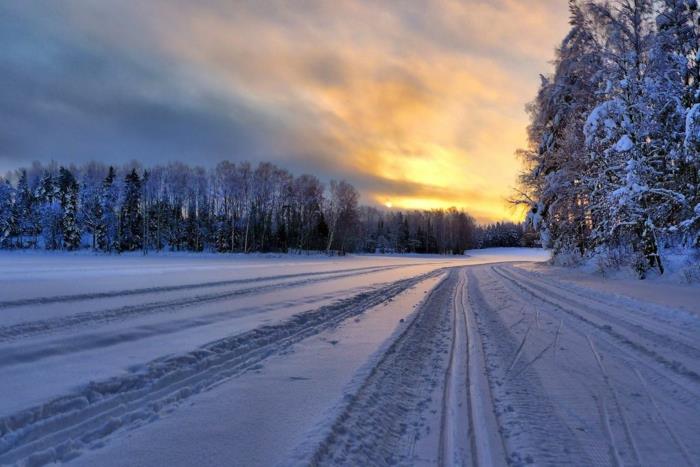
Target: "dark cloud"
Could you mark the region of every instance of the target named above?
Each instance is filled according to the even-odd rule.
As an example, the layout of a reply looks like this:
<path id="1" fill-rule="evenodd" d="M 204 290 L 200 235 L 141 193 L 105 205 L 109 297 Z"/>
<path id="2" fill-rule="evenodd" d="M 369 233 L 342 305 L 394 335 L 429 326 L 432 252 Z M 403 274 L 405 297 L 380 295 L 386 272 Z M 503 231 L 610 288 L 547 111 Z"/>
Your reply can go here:
<path id="1" fill-rule="evenodd" d="M 455 204 L 491 212 L 494 218 L 506 216 L 501 199 L 518 171 L 512 152 L 523 142 L 525 122 L 522 106 L 534 93 L 539 73 L 549 57 L 557 35 L 548 24 L 558 14 L 566 26 L 566 4 L 560 0 L 430 0 L 381 1 L 369 0 L 306 0 L 298 3 L 281 0 L 201 0 L 118 0 L 48 2 L 37 0 L 6 0 L 0 4 L 0 173 L 36 160 L 68 163 L 92 160 L 117 163 L 138 159 L 145 165 L 177 160 L 211 166 L 220 160 L 268 160 L 298 173 L 311 172 L 323 179 L 345 178 L 359 186 L 367 203 L 392 198 L 405 200 L 404 207 Z"/>
<path id="2" fill-rule="evenodd" d="M 166 62 L 147 53 L 138 61 L 118 47 L 108 48 L 104 44 L 91 42 L 60 23 L 69 21 L 58 12 L 50 19 L 43 17 L 36 19 L 17 10 L 0 6 L 0 42 L 3 46 L 0 56 L 0 113 L 4 116 L 0 131 L 0 169 L 5 169 L 35 160 L 86 161 L 91 159 L 120 162 L 138 158 L 147 163 L 179 159 L 207 164 L 224 158 L 256 160 L 280 155 L 267 143 L 266 122 L 243 104 L 218 99 L 216 95 L 200 96 L 195 100 L 187 99 L 180 83 L 171 80 L 173 75 Z"/>

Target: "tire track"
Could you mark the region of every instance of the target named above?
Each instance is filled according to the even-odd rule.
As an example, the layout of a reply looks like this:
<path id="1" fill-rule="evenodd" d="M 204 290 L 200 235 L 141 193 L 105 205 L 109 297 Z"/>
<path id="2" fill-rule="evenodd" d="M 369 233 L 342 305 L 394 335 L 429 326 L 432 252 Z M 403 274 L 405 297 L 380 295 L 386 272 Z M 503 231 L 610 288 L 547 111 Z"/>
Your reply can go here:
<path id="1" fill-rule="evenodd" d="M 619 451 L 612 432 L 611 423 L 605 402 L 601 396 L 594 396 L 600 419 L 600 422 L 607 441 L 609 449 L 610 463 L 613 467 L 618 467 L 623 465 Z"/>
<path id="2" fill-rule="evenodd" d="M 347 402 L 329 428 L 325 436 L 314 449 L 309 459 L 304 459 L 303 464 L 312 466 L 335 465 L 367 465 L 410 464 L 414 462 L 414 449 L 419 433 L 423 431 L 419 421 L 422 413 L 427 412 L 431 394 L 436 388 L 443 394 L 442 384 L 449 358 L 449 350 L 452 344 L 452 331 L 453 309 L 450 304 L 458 273 L 453 269 L 444 280 L 432 290 L 406 328 L 385 351 L 353 394 L 346 396 Z"/>
<path id="3" fill-rule="evenodd" d="M 144 370 L 88 385 L 73 394 L 53 400 L 40 406 L 0 419 L 0 464 L 26 463 L 38 465 L 70 459 L 80 454 L 81 450 L 102 442 L 115 431 L 156 419 L 159 413 L 172 408 L 182 401 L 256 365 L 269 356 L 275 354 L 308 337 L 314 335 L 370 308 L 379 305 L 420 282 L 442 274 L 445 270 L 437 270 L 395 282 L 311 311 L 299 314 L 280 324 L 265 326 L 245 333 L 220 340 L 185 354 L 151 362 Z"/>
<path id="4" fill-rule="evenodd" d="M 545 353 L 553 346 L 556 341 L 555 337 L 555 341 L 549 344 L 542 349 L 533 359 L 529 361 L 520 368 L 516 373 L 512 374 L 512 378 L 516 378 L 522 373 L 544 356 Z"/>
<path id="5" fill-rule="evenodd" d="M 121 321 L 161 312 L 171 313 L 185 308 L 239 297 L 265 293 L 280 289 L 303 286 L 345 278 L 370 274 L 382 271 L 387 268 L 363 268 L 359 272 L 355 271 L 327 276 L 307 278 L 295 281 L 270 284 L 202 295 L 197 295 L 168 300 L 135 305 L 129 305 L 103 310 L 82 312 L 66 316 L 24 322 L 13 325 L 0 327 L 0 343 L 33 337 L 39 335 L 81 327 L 101 325 L 117 321 Z"/>
<path id="6" fill-rule="evenodd" d="M 502 428 L 496 415 L 497 409 L 495 405 L 489 379 L 486 357 L 476 317 L 476 313 L 471 301 L 471 293 L 467 298 L 466 293 L 473 277 L 467 278 L 466 269 L 463 273 L 465 281 L 459 292 L 461 311 L 465 317 L 468 344 L 467 349 L 468 379 L 468 398 L 470 409 L 470 442 L 472 449 L 472 465 L 477 466 L 495 466 L 506 465 L 508 460 Z"/>
<path id="7" fill-rule="evenodd" d="M 649 358 L 653 363 L 660 364 L 660 367 L 650 362 L 646 362 L 637 357 L 631 357 L 659 374 L 659 368 L 664 368 L 672 373 L 694 383 L 700 383 L 700 374 L 686 366 L 682 362 L 669 358 L 637 340 L 632 340 L 627 336 L 613 329 L 610 325 L 598 323 L 583 315 L 583 313 L 591 313 L 590 309 L 582 310 L 569 301 L 567 306 L 562 304 L 561 300 L 566 300 L 560 297 L 558 301 L 545 294 L 539 289 L 512 277 L 495 268 L 491 268 L 495 273 L 514 287 L 531 296 L 557 309 L 574 318 L 578 321 L 592 328 L 600 334 L 606 335 L 609 342 L 613 345 L 624 351 L 620 344 L 626 349 L 632 350 L 635 354 Z M 700 395 L 697 390 L 679 382 L 677 377 L 664 373 L 665 378 L 672 380 L 676 384 L 696 395 Z M 664 337 L 663 341 L 667 342 L 668 338 Z M 629 355 L 629 352 L 624 352 Z"/>
<path id="8" fill-rule="evenodd" d="M 204 315 L 199 314 L 195 317 L 180 317 L 163 322 L 155 326 L 148 324 L 134 326 L 116 333 L 112 332 L 109 328 L 88 333 L 82 333 L 79 340 L 71 333 L 53 339 L 49 342 L 42 341 L 16 346 L 4 346 L 0 352 L 0 368 L 17 364 L 26 364 L 46 358 L 98 349 L 105 349 L 111 346 L 142 340 L 157 336 L 161 337 L 166 335 L 211 325 L 215 323 L 228 320 L 239 314 L 248 316 L 273 312 L 292 306 L 305 307 L 319 306 L 317 302 L 336 300 L 369 290 L 373 287 L 362 286 L 343 290 L 341 293 L 311 295 L 302 300 L 276 302 L 261 306 L 251 306 L 229 310 L 218 311 Z"/>
<path id="9" fill-rule="evenodd" d="M 506 323 L 498 305 L 491 304 L 488 299 L 498 298 L 506 303 L 506 296 L 489 285 L 481 285 L 481 273 L 485 268 L 468 269 L 467 283 L 469 307 L 474 318 L 472 328 L 483 344 L 483 372 L 493 399 L 493 405 L 497 420 L 497 426 L 486 431 L 492 436 L 501 435 L 509 465 L 523 465 L 533 463 L 539 465 L 563 465 L 574 459 L 582 465 L 592 465 L 593 463 L 581 445 L 579 439 L 563 418 L 549 393 L 546 380 L 540 380 L 537 373 L 520 367 L 516 378 L 508 369 L 515 369 L 516 357 L 525 355 L 525 347 L 542 339 L 534 324 L 530 322 L 526 331 L 529 337 L 517 336 Z M 477 465 L 489 465 L 487 460 L 477 462 Z M 583 388 L 576 387 L 577 393 Z"/>
<path id="10" fill-rule="evenodd" d="M 514 356 L 513 357 L 511 362 L 506 371 L 506 374 L 511 371 L 518 361 L 522 353 L 523 348 L 526 342 L 528 336 L 533 325 L 529 325 L 518 347 Z"/>
<path id="11" fill-rule="evenodd" d="M 587 304 L 586 311 L 590 314 L 598 318 L 614 324 L 639 336 L 653 341 L 670 349 L 679 352 L 696 359 L 700 359 L 700 349 L 697 345 L 696 336 L 689 336 L 683 330 L 664 321 L 640 314 L 645 310 L 642 306 L 631 308 L 611 305 L 612 301 L 607 302 L 596 298 L 591 294 L 583 296 L 550 280 L 541 279 L 535 282 L 532 278 L 526 276 L 515 268 L 494 267 L 493 270 L 498 274 L 507 276 L 511 279 L 526 284 L 531 288 L 556 299 L 571 303 L 571 301 L 580 305 Z M 625 315 L 620 317 L 620 308 L 622 308 Z M 669 338 L 672 334 L 673 338 Z"/>
<path id="12" fill-rule="evenodd" d="M 438 466 L 449 465 L 464 466 L 471 465 L 473 445 L 469 441 L 473 428 L 473 422 L 471 414 L 471 404 L 469 400 L 469 393 L 467 329 L 466 315 L 464 311 L 462 302 L 465 285 L 463 272 L 461 270 L 452 303 L 452 343 L 450 350 L 449 365 L 446 370 L 440 428 L 440 449 L 438 459 Z"/>
<path id="13" fill-rule="evenodd" d="M 627 418 L 624 413 L 624 409 L 620 403 L 618 395 L 603 364 L 602 360 L 593 343 L 589 335 L 585 335 L 595 359 L 598 367 L 602 375 L 605 385 L 612 396 L 612 400 L 618 413 L 621 423 L 623 427 L 626 440 L 631 449 L 632 454 L 636 465 L 643 465 L 640 459 L 639 450 L 632 434 Z"/>
<path id="14" fill-rule="evenodd" d="M 659 419 L 682 454 L 688 465 L 692 467 L 697 465 L 697 462 L 693 461 L 685 445 L 668 423 L 656 400 L 651 392 L 647 383 L 637 368 L 635 368 L 635 373 L 641 384 L 647 396 L 655 410 Z"/>
<path id="15" fill-rule="evenodd" d="M 304 277 L 312 277 L 340 273 L 381 271 L 408 267 L 423 264 L 427 265 L 440 263 L 412 263 L 404 265 L 376 266 L 348 269 L 341 269 L 326 271 L 276 275 L 251 278 L 234 279 L 168 286 L 150 287 L 101 292 L 52 296 L 0 301 L 0 310 L 8 308 L 21 307 L 32 305 L 45 305 L 81 301 L 98 300 L 169 292 L 193 290 L 207 288 L 282 280 Z"/>
<path id="16" fill-rule="evenodd" d="M 698 426 L 697 417 L 693 417 L 700 406 L 700 393 L 692 378 L 683 378 L 668 365 L 660 362 L 652 352 L 640 351 L 641 344 L 627 345 L 627 337 L 619 338 L 604 324 L 592 322 L 579 314 L 588 312 L 584 304 L 553 299 L 539 290 L 533 290 L 506 274 L 501 274 L 493 268 L 487 268 L 524 303 L 533 303 L 533 298 L 542 304 L 540 309 L 560 323 L 554 336 L 557 343 L 561 338 L 563 323 L 563 314 L 574 319 L 567 321 L 567 330 L 571 336 L 561 362 L 552 360 L 552 366 L 545 365 L 548 377 L 556 379 L 552 386 L 556 387 L 562 378 L 575 377 L 583 387 L 590 389 L 599 418 L 598 426 L 608 446 L 608 463 L 620 465 L 624 462 L 636 465 L 658 465 L 663 458 L 667 462 L 686 462 L 693 457 L 683 443 L 683 439 L 692 440 Z M 652 416 L 654 404 L 645 404 L 639 399 L 645 393 L 654 400 L 651 391 L 643 384 L 635 384 L 633 372 L 639 378 L 643 373 L 653 377 L 654 391 L 662 396 L 666 413 L 673 417 L 674 424 L 682 436 L 664 427 L 669 426 L 660 408 L 654 409 L 662 423 L 655 423 Z M 588 364 L 580 357 L 582 345 L 589 347 L 593 359 Z M 596 344 L 603 344 L 605 350 L 604 355 L 599 352 Z M 563 358 L 567 354 L 575 363 Z M 615 368 L 615 373 L 610 373 L 608 367 Z M 571 419 L 572 427 L 579 424 Z M 595 442 L 595 438 L 589 438 L 587 442 Z M 693 451 L 697 451 L 693 445 L 688 444 Z M 568 375 L 559 371 L 569 371 Z M 576 335 L 576 344 L 572 339 Z M 555 350 L 560 346 L 555 343 Z"/>

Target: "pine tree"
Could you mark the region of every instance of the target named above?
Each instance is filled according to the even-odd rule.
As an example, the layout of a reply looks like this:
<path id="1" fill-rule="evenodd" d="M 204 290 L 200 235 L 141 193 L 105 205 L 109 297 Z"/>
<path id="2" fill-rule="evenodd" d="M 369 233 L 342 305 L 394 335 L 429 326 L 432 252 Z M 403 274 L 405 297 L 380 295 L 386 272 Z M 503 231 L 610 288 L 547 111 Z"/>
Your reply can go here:
<path id="1" fill-rule="evenodd" d="M 62 241 L 63 248 L 69 250 L 74 250 L 80 248 L 81 233 L 77 223 L 78 207 L 78 195 L 79 189 L 77 181 L 71 172 L 62 166 L 59 171 L 59 177 L 58 186 L 61 209 L 61 219 Z"/>
<path id="2" fill-rule="evenodd" d="M 141 180 L 135 168 L 125 176 L 125 181 L 123 198 L 120 212 L 120 251 L 134 251 L 142 248 L 142 243 L 143 221 L 141 209 Z"/>
<path id="3" fill-rule="evenodd" d="M 100 221 L 96 229 L 97 245 L 101 251 L 108 252 L 118 248 L 118 223 L 116 213 L 117 197 L 117 191 L 114 185 L 116 174 L 114 168 L 110 165 L 107 175 L 102 183 L 99 203 Z"/>
<path id="4" fill-rule="evenodd" d="M 107 230 L 104 221 L 104 214 L 101 200 L 97 199 L 99 201 L 93 204 L 92 214 L 93 218 L 97 220 L 94 225 L 93 234 L 93 249 L 105 251 L 103 247 L 106 243 L 106 234 Z"/>
<path id="5" fill-rule="evenodd" d="M 37 188 L 36 197 L 39 203 L 39 209 L 41 221 L 40 225 L 43 241 L 44 248 L 51 250 L 60 248 L 61 244 L 61 208 L 59 203 L 58 188 L 50 171 L 45 171 Z"/>
<path id="6" fill-rule="evenodd" d="M 4 180 L 0 179 L 0 248 L 7 248 L 11 247 L 11 238 L 12 234 L 16 229 L 16 212 L 14 200 L 15 194 L 15 190 L 8 180 Z"/>
<path id="7" fill-rule="evenodd" d="M 408 218 L 403 216 L 399 213 L 400 225 L 400 230 L 398 238 L 398 250 L 401 252 L 408 252 L 410 248 L 409 244 L 410 238 L 410 230 L 408 220 Z"/>
<path id="8" fill-rule="evenodd" d="M 26 170 L 21 170 L 20 175 L 15 192 L 16 193 L 15 208 L 15 227 L 17 238 L 17 246 L 21 248 L 26 246 L 25 238 L 28 237 L 33 245 L 36 241 L 37 227 L 38 220 L 35 211 L 35 198 L 30 189 Z"/>
<path id="9" fill-rule="evenodd" d="M 696 2 L 685 0 L 663 0 L 656 23 L 659 30 L 655 58 L 658 86 L 669 101 L 674 103 L 659 113 L 662 121 L 668 122 L 662 141 L 667 141 L 670 148 L 666 161 L 670 176 L 664 177 L 665 188 L 680 194 L 684 199 L 683 206 L 673 210 L 670 214 L 671 220 L 669 229 L 681 231 L 688 244 L 700 247 L 700 163 L 700 148 L 698 144 L 700 137 L 697 124 L 700 105 L 700 13 Z"/>
<path id="10" fill-rule="evenodd" d="M 98 250 L 98 238 L 104 236 L 103 214 L 101 200 L 101 180 L 95 178 L 93 174 L 85 174 L 80 184 L 79 201 L 80 208 L 79 215 L 79 223 L 91 237 L 91 246 L 93 250 Z"/>

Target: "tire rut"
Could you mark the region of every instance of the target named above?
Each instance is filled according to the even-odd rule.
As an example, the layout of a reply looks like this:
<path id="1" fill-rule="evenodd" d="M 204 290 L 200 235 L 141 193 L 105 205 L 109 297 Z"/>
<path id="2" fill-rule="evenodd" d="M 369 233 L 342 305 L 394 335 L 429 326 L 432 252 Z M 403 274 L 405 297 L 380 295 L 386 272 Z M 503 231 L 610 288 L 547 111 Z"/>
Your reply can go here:
<path id="1" fill-rule="evenodd" d="M 41 297 L 23 299 L 0 301 L 0 310 L 8 308 L 21 307 L 32 305 L 46 305 L 79 301 L 86 301 L 170 292 L 183 291 L 234 285 L 265 282 L 303 277 L 309 277 L 335 274 L 340 273 L 389 270 L 398 268 L 411 266 L 412 264 L 406 265 L 362 267 L 364 268 L 344 269 L 327 271 L 277 275 L 252 278 L 236 279 L 167 286 L 129 289 L 102 292 Z"/>
<path id="2" fill-rule="evenodd" d="M 499 286 L 506 286 L 498 294 L 506 298 L 510 308 L 526 303 L 542 311 L 544 316 L 552 318 L 550 324 L 555 343 L 550 364 L 542 359 L 538 370 L 553 380 L 548 384 L 556 388 L 566 379 L 577 381 L 581 388 L 587 390 L 594 404 L 591 408 L 598 416 L 598 429 L 583 420 L 576 422 L 577 418 L 589 416 L 584 404 L 575 412 L 570 413 L 569 424 L 583 427 L 582 435 L 586 446 L 605 440 L 607 454 L 604 464 L 659 465 L 663 458 L 666 464 L 685 463 L 700 453 L 691 443 L 687 444 L 683 440 L 692 440 L 700 425 L 696 415 L 700 406 L 700 392 L 693 378 L 684 378 L 672 367 L 647 350 L 638 342 L 630 346 L 626 337 L 619 337 L 603 324 L 591 321 L 581 314 L 588 313 L 587 305 L 572 301 L 564 303 L 547 295 L 538 288 L 534 290 L 515 278 L 491 266 L 484 269 Z M 652 401 L 657 400 L 648 387 L 636 381 L 651 378 L 654 393 L 663 401 L 664 413 L 657 405 L 644 403 L 643 395 L 647 394 Z M 594 430 L 601 434 L 598 440 L 592 435 Z M 589 347 L 587 363 L 583 350 Z M 674 426 L 681 431 L 668 430 L 668 426 Z M 566 337 L 562 333 L 566 319 Z M 674 417 L 666 422 L 665 414 Z M 599 446 L 593 451 L 602 452 Z M 560 397 L 567 396 L 559 390 Z M 598 456 L 598 465 L 603 463 Z"/>
<path id="3" fill-rule="evenodd" d="M 150 303 L 124 306 L 103 310 L 82 312 L 66 316 L 26 322 L 13 325 L 0 327 L 0 343 L 19 340 L 41 335 L 82 327 L 101 325 L 117 321 L 122 321 L 156 313 L 173 313 L 185 308 L 239 297 L 265 293 L 277 290 L 309 285 L 345 278 L 375 273 L 378 270 L 374 268 L 366 270 L 313 278 L 308 278 L 296 281 L 269 284 L 203 295 L 198 295 L 175 299 Z"/>
<path id="4" fill-rule="evenodd" d="M 171 409 L 184 400 L 248 369 L 253 368 L 270 355 L 276 354 L 297 342 L 337 325 L 342 321 L 389 300 L 410 287 L 444 272 L 436 270 L 374 289 L 320 308 L 299 314 L 280 324 L 270 325 L 217 341 L 185 354 L 153 361 L 142 370 L 100 382 L 92 383 L 72 394 L 0 419 L 0 464 L 23 464 L 39 465 L 71 459 L 90 446 L 101 443 L 115 431 L 157 419 L 160 413 Z"/>
<path id="5" fill-rule="evenodd" d="M 418 420 L 437 403 L 438 412 L 441 404 L 431 399 L 431 392 L 444 393 L 443 384 L 452 341 L 452 316 L 450 304 L 458 273 L 452 270 L 448 277 L 433 289 L 407 327 L 387 349 L 355 392 L 347 397 L 347 403 L 331 426 L 326 436 L 315 449 L 311 458 L 302 463 L 313 466 L 336 465 L 413 465 L 417 460 L 414 456 L 416 443 L 431 435 Z M 438 452 L 436 448 L 433 463 L 437 461 Z"/>
<path id="6" fill-rule="evenodd" d="M 678 381 L 679 376 L 693 383 L 700 383 L 700 374 L 686 367 L 683 363 L 663 355 L 649 346 L 637 340 L 632 340 L 627 336 L 617 331 L 609 325 L 598 323 L 583 315 L 591 310 L 576 310 L 576 306 L 569 302 L 569 306 L 565 306 L 559 301 L 555 300 L 544 294 L 538 289 L 515 279 L 494 268 L 491 268 L 496 274 L 516 288 L 536 299 L 557 309 L 596 331 L 598 335 L 602 334 L 607 336 L 607 340 L 622 350 L 621 344 L 626 350 L 628 355 L 630 350 L 639 357 L 633 357 L 646 367 L 654 368 L 657 373 L 661 367 L 671 373 L 664 376 L 683 388 L 698 396 L 698 389 Z M 645 363 L 640 357 L 648 359 Z"/>
<path id="7" fill-rule="evenodd" d="M 525 276 L 514 268 L 494 267 L 496 273 L 526 285 L 531 289 L 537 290 L 541 297 L 543 293 L 554 299 L 569 302 L 576 300 L 579 306 L 587 304 L 586 311 L 590 314 L 632 332 L 640 337 L 651 340 L 656 344 L 667 347 L 675 352 L 679 352 L 693 358 L 700 359 L 700 349 L 697 345 L 697 339 L 686 334 L 683 330 L 657 319 L 646 318 L 639 313 L 644 309 L 640 306 L 633 308 L 614 306 L 609 303 L 591 296 L 583 296 L 562 286 L 554 281 L 534 280 Z M 620 316 L 620 310 L 624 312 L 624 316 Z M 670 334 L 674 338 L 669 338 Z"/>
<path id="8" fill-rule="evenodd" d="M 537 374 L 522 367 L 517 370 L 517 379 L 508 374 L 508 368 L 516 368 L 517 359 L 522 353 L 526 340 L 524 335 L 518 339 L 515 333 L 503 320 L 498 310 L 486 300 L 480 280 L 472 269 L 468 271 L 468 294 L 470 305 L 476 318 L 476 323 L 484 345 L 484 354 L 486 361 L 486 370 L 504 443 L 507 448 L 508 464 L 513 465 L 524 465 L 532 463 L 542 465 L 559 465 L 569 462 L 573 457 L 581 464 L 593 464 L 576 436 L 559 414 Z M 531 322 L 525 332 L 528 334 L 535 329 Z"/>

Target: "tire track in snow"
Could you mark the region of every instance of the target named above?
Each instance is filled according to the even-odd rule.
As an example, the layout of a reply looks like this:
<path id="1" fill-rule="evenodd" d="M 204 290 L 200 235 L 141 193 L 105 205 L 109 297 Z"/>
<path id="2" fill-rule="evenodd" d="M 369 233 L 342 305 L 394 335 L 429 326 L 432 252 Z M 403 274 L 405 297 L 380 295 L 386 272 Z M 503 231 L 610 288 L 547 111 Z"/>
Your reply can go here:
<path id="1" fill-rule="evenodd" d="M 444 393 L 443 386 L 452 340 L 453 309 L 450 305 L 458 273 L 453 269 L 446 278 L 432 290 L 402 333 L 396 338 L 368 372 L 366 377 L 352 394 L 346 395 L 345 403 L 319 443 L 312 448 L 311 454 L 299 460 L 299 464 L 315 466 L 334 465 L 404 465 L 416 462 L 416 444 L 437 435 L 427 432 L 423 417 L 437 402 L 438 411 L 442 404 L 433 400 L 431 394 L 439 396 Z M 434 459 L 423 461 L 434 462 L 438 459 L 439 445 L 436 438 Z"/>
<path id="2" fill-rule="evenodd" d="M 506 374 L 511 371 L 518 361 L 522 353 L 522 351 L 528 336 L 532 328 L 532 324 L 530 324 L 527 329 L 521 341 L 511 362 L 506 371 Z"/>
<path id="3" fill-rule="evenodd" d="M 479 465 L 498 466 L 507 464 L 505 452 L 490 393 L 480 339 L 466 297 L 466 280 L 465 269 L 452 271 L 421 305 L 411 323 L 379 359 L 359 386 L 347 399 L 346 403 L 311 456 L 303 461 L 303 465 L 411 465 L 419 463 L 453 466 Z M 435 405 L 434 397 L 443 398 Z M 436 434 L 430 427 L 439 428 Z"/>
<path id="4" fill-rule="evenodd" d="M 601 357 L 597 351 L 589 335 L 585 335 L 593 354 L 606 386 L 612 396 L 612 400 L 618 413 L 622 427 L 623 425 L 626 440 L 631 449 L 632 454 L 636 465 L 640 465 L 642 464 L 637 446 L 630 428 L 627 418 L 624 413 L 624 409 L 620 403 L 617 393 L 603 364 Z M 601 400 L 604 402 L 601 396 Z"/>
<path id="5" fill-rule="evenodd" d="M 473 425 L 468 387 L 469 383 L 467 357 L 468 351 L 466 331 L 467 326 L 466 315 L 463 309 L 464 273 L 460 272 L 452 304 L 454 309 L 452 313 L 452 343 L 450 350 L 449 365 L 445 374 L 445 379 L 440 427 L 440 449 L 438 459 L 438 465 L 450 465 L 467 466 L 472 458 L 473 443 L 469 443 Z"/>
<path id="6" fill-rule="evenodd" d="M 559 345 L 559 341 L 564 322 L 563 323 L 563 319 L 561 319 L 555 335 L 555 337 L 553 345 L 553 359 L 556 360 L 557 348 L 558 350 Z"/>
<path id="7" fill-rule="evenodd" d="M 464 282 L 460 292 L 460 298 L 461 312 L 465 315 L 468 345 L 467 350 L 467 360 L 469 380 L 468 389 L 468 395 L 470 410 L 470 440 L 472 448 L 472 465 L 477 466 L 494 466 L 505 465 L 508 460 L 501 427 L 496 415 L 496 409 L 490 384 L 485 353 L 473 303 L 465 295 L 468 289 L 468 284 Z M 464 270 L 465 281 L 469 280 Z"/>
<path id="8" fill-rule="evenodd" d="M 605 434 L 609 449 L 610 463 L 613 467 L 618 467 L 623 465 L 619 451 L 612 432 L 610 417 L 604 400 L 601 396 L 594 396 L 594 398 L 599 414 L 601 425 Z"/>
<path id="9" fill-rule="evenodd" d="M 330 275 L 338 273 L 344 273 L 368 271 L 369 272 L 395 269 L 424 264 L 443 264 L 442 263 L 413 263 L 402 265 L 376 266 L 348 269 L 289 274 L 285 274 L 252 278 L 245 278 L 177 285 L 129 289 L 101 292 L 40 297 L 0 301 L 0 309 L 29 306 L 30 305 L 47 305 L 59 303 L 94 300 L 170 292 L 183 291 L 234 285 L 239 285 L 297 278 Z"/>
<path id="10" fill-rule="evenodd" d="M 656 412 L 659 419 L 682 454 L 689 466 L 693 467 L 697 465 L 697 462 L 693 461 L 685 445 L 667 421 L 656 400 L 649 388 L 647 383 L 638 369 L 635 368 L 635 373 L 643 387 L 645 392 Z"/>
<path id="11" fill-rule="evenodd" d="M 495 431 L 502 438 L 509 465 L 523 465 L 533 463 L 537 465 L 563 465 L 575 459 L 582 465 L 593 464 L 575 435 L 560 414 L 546 386 L 547 380 L 541 380 L 536 372 L 525 370 L 533 368 L 535 362 L 527 368 L 517 366 L 518 360 L 522 360 L 526 347 L 541 340 L 544 331 L 537 330 L 533 319 L 522 333 L 527 333 L 528 337 L 520 336 L 505 320 L 500 307 L 513 301 L 501 291 L 493 288 L 491 284 L 482 284 L 484 267 L 475 267 L 467 270 L 467 297 L 474 323 L 471 327 L 482 342 L 485 380 L 492 395 L 492 402 L 498 426 L 485 432 L 495 437 Z M 519 315 L 515 306 L 511 317 Z M 517 377 L 507 371 L 516 369 Z M 489 465 L 487 461 L 478 465 Z M 495 299 L 497 304 L 491 303 Z"/>
<path id="12" fill-rule="evenodd" d="M 48 333 L 53 333 L 79 327 L 93 326 L 140 317 L 145 315 L 163 312 L 173 312 L 188 307 L 245 296 L 270 292 L 275 290 L 303 286 L 345 278 L 381 272 L 388 268 L 363 268 L 359 271 L 352 270 L 348 272 L 329 276 L 314 277 L 293 281 L 269 284 L 202 295 L 197 295 L 169 300 L 152 302 L 141 304 L 124 306 L 103 310 L 83 312 L 65 316 L 24 322 L 13 325 L 0 327 L 0 343 L 37 336 Z"/>
<path id="13" fill-rule="evenodd" d="M 608 332 L 609 328 L 599 323 L 593 323 L 578 314 L 588 312 L 585 305 L 573 300 L 563 303 L 539 291 L 528 288 L 506 274 L 499 274 L 499 268 L 489 267 L 490 271 L 525 303 L 540 302 L 542 311 L 560 322 L 554 340 L 559 341 L 563 324 L 562 314 L 574 319 L 567 321 L 567 331 L 581 343 L 590 348 L 593 338 L 605 347 L 605 356 L 611 360 L 603 367 L 603 357 L 595 346 L 591 347 L 592 365 L 586 365 L 579 355 L 565 354 L 575 358 L 576 363 L 569 362 L 564 359 L 554 367 L 570 372 L 568 376 L 557 375 L 558 379 L 576 377 L 582 386 L 589 387 L 599 415 L 599 425 L 607 440 L 609 456 L 607 462 L 612 463 L 631 462 L 638 465 L 640 456 L 650 465 L 657 464 L 663 458 L 667 464 L 671 458 L 679 457 L 673 462 L 682 462 L 694 457 L 689 453 L 676 448 L 683 439 L 692 440 L 698 426 L 697 417 L 693 417 L 700 407 L 700 394 L 692 379 L 681 378 L 673 370 L 645 352 L 640 352 L 638 346 L 631 347 Z M 654 392 L 663 395 L 664 408 L 684 437 L 661 429 L 664 425 L 652 422 L 652 412 L 639 399 L 647 388 L 634 383 L 633 373 L 642 373 L 653 376 Z M 606 367 L 612 365 L 616 372 L 615 388 Z M 603 375 L 601 383 L 594 383 L 598 378 L 592 377 L 591 369 Z M 566 350 L 581 350 L 570 340 Z M 698 455 L 697 449 L 691 445 L 694 455 Z M 663 412 L 658 408 L 659 415 L 663 421 Z M 614 438 L 616 433 L 618 438 L 617 444 Z M 611 404 L 606 404 L 606 396 Z M 587 443 L 596 439 L 589 438 Z"/>
<path id="14" fill-rule="evenodd" d="M 525 371 L 531 366 L 544 356 L 545 353 L 553 346 L 556 341 L 555 337 L 555 341 L 549 344 L 542 349 L 534 358 L 523 365 L 517 372 L 512 374 L 512 377 L 515 378 Z"/>
<path id="15" fill-rule="evenodd" d="M 516 268 L 494 267 L 494 271 L 499 274 L 508 276 L 510 280 L 516 280 L 554 299 L 577 304 L 580 308 L 585 305 L 587 313 L 632 332 L 637 335 L 693 358 L 700 359 L 700 349 L 695 335 L 687 335 L 683 329 L 659 319 L 654 319 L 650 316 L 642 315 L 646 308 L 658 308 L 660 307 L 638 304 L 633 308 L 625 306 L 612 305 L 612 300 L 605 301 L 590 294 L 585 296 L 575 292 L 575 287 L 567 287 L 550 279 L 542 279 L 536 280 L 537 276 L 528 276 Z M 700 330 L 700 322 L 695 319 L 695 329 Z M 620 315 L 620 309 L 625 313 Z"/>
<path id="16" fill-rule="evenodd" d="M 576 303 L 558 296 L 551 297 L 549 293 L 545 293 L 536 287 L 521 280 L 513 278 L 499 268 L 491 268 L 497 275 L 525 293 L 563 312 L 584 324 L 591 327 L 599 333 L 607 336 L 607 340 L 622 350 L 621 344 L 627 349 L 632 350 L 638 357 L 633 358 L 649 368 L 654 368 L 658 374 L 660 367 L 670 371 L 673 375 L 665 374 L 665 378 L 670 378 L 674 383 L 696 395 L 700 395 L 696 388 L 679 382 L 677 376 L 683 377 L 695 383 L 700 383 L 700 374 L 689 368 L 681 362 L 668 357 L 651 348 L 638 340 L 632 340 L 627 336 L 613 329 L 610 325 L 599 323 L 583 315 L 592 312 L 587 308 L 583 309 Z M 666 344 L 666 348 L 673 345 L 669 343 L 670 338 L 656 334 L 661 337 L 661 345 Z M 649 358 L 652 362 L 640 360 L 639 355 Z M 566 300 L 566 306 L 561 302 Z"/>
<path id="17" fill-rule="evenodd" d="M 111 346 L 147 339 L 155 336 L 159 337 L 187 330 L 193 330 L 197 328 L 228 320 L 238 315 L 248 316 L 273 312 L 293 306 L 304 307 L 317 306 L 317 302 L 336 300 L 348 296 L 357 294 L 371 289 L 373 287 L 362 286 L 346 289 L 341 292 L 311 295 L 301 300 L 275 302 L 262 306 L 251 306 L 229 310 L 218 311 L 204 315 L 198 314 L 194 317 L 185 316 L 160 323 L 156 326 L 148 323 L 140 326 L 133 326 L 115 333 L 109 327 L 95 332 L 81 333 L 78 340 L 73 333 L 53 339 L 48 342 L 43 341 L 28 343 L 18 346 L 5 346 L 0 352 L 0 367 L 18 364 L 26 364 L 46 358 L 90 350 L 105 349 Z"/>
<path id="18" fill-rule="evenodd" d="M 420 282 L 442 274 L 443 270 L 434 271 L 391 283 L 323 307 L 296 315 L 283 323 L 265 326 L 217 341 L 185 354 L 153 361 L 142 370 L 88 385 L 72 394 L 0 419 L 0 464 L 26 464 L 37 465 L 68 460 L 80 454 L 81 450 L 102 442 L 115 431 L 157 419 L 160 413 L 174 408 L 176 404 L 233 376 L 253 368 L 270 355 L 276 354 L 297 342 L 339 324 L 344 320 L 361 313 L 390 299 Z"/>

